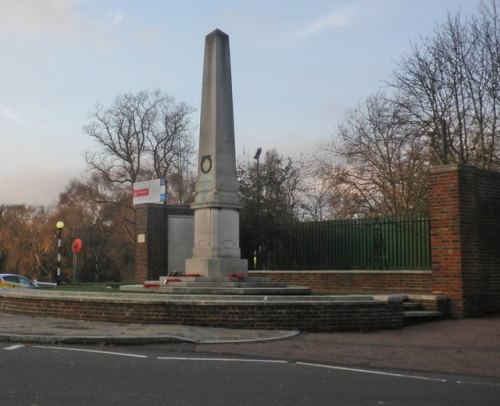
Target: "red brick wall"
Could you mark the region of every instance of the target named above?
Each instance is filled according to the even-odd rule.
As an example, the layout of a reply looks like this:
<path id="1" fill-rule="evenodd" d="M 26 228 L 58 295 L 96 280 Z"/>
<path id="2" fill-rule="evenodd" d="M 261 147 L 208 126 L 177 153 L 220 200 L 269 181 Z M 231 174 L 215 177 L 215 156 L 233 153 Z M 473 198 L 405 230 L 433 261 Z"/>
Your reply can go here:
<path id="1" fill-rule="evenodd" d="M 96 294 L 85 298 L 44 297 L 12 297 L 0 294 L 0 311 L 37 316 L 100 321 L 170 324 L 182 324 L 213 327 L 256 329 L 296 329 L 304 331 L 326 332 L 331 331 L 351 331 L 398 328 L 403 326 L 403 303 L 391 303 L 379 301 L 367 302 L 358 301 L 344 302 L 277 302 L 225 302 L 221 300 L 214 302 L 206 301 L 184 303 L 180 301 L 176 302 L 168 302 L 160 299 L 148 301 L 145 294 L 138 300 L 123 299 L 99 300 Z"/>
<path id="2" fill-rule="evenodd" d="M 446 295 L 451 298 L 453 316 L 458 317 L 476 316 L 488 313 L 500 311 L 500 173 L 493 172 L 460 165 L 447 165 L 431 169 L 429 197 L 431 232 L 433 282 L 432 293 Z"/>
<path id="3" fill-rule="evenodd" d="M 384 271 L 374 270 L 372 271 L 249 271 L 249 276 L 267 276 L 278 281 L 284 281 L 291 285 L 304 286 L 310 287 L 314 293 L 360 294 L 363 293 L 369 294 L 378 293 L 410 293 L 427 294 L 431 292 L 432 288 L 432 276 L 431 271 Z"/>

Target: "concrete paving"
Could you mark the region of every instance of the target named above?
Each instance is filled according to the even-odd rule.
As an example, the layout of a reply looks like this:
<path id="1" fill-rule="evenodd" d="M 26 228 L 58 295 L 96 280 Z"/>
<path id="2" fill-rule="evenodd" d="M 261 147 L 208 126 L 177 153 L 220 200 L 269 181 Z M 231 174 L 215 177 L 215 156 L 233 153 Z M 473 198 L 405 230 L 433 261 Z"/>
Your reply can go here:
<path id="1" fill-rule="evenodd" d="M 92 343 L 115 344 L 141 344 L 171 342 L 212 343 L 239 343 L 253 341 L 264 341 L 290 338 L 300 333 L 296 331 L 266 330 L 243 330 L 174 325 L 127 323 L 115 323 L 62 319 L 47 317 L 34 317 L 0 312 L 0 341 L 40 343 Z"/>

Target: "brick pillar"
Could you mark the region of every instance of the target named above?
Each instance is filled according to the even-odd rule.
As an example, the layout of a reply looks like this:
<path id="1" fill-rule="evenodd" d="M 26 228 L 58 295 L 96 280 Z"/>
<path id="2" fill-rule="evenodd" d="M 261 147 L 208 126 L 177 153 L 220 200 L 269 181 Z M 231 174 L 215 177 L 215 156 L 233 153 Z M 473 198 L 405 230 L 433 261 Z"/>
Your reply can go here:
<path id="1" fill-rule="evenodd" d="M 461 165 L 447 165 L 432 168 L 429 187 L 429 207 L 431 227 L 431 236 L 433 293 L 446 295 L 451 298 L 452 307 L 451 312 L 453 317 L 463 317 L 476 316 L 487 313 L 500 311 L 500 174 Z"/>
<path id="2" fill-rule="evenodd" d="M 160 276 L 166 275 L 167 269 L 167 258 L 166 254 L 167 250 L 166 210 L 164 205 L 158 204 L 140 204 L 135 207 L 136 213 L 136 221 L 135 228 L 136 232 L 135 253 L 135 276 L 136 282 L 141 284 L 146 280 L 158 280 Z"/>
<path id="3" fill-rule="evenodd" d="M 432 168 L 429 182 L 429 205 L 431 240 L 432 276 L 432 289 L 434 294 L 442 294 L 447 296 L 451 299 L 453 316 L 461 317 L 463 313 L 463 300 L 462 267 L 461 263 L 462 259 L 459 196 L 459 172 L 456 166 L 447 165 Z"/>
<path id="4" fill-rule="evenodd" d="M 136 213 L 136 222 L 135 226 L 136 234 L 135 259 L 135 282 L 141 284 L 146 280 L 158 280 L 160 276 L 167 275 L 168 269 L 168 215 L 193 215 L 193 210 L 187 205 L 140 204 L 135 207 Z"/>

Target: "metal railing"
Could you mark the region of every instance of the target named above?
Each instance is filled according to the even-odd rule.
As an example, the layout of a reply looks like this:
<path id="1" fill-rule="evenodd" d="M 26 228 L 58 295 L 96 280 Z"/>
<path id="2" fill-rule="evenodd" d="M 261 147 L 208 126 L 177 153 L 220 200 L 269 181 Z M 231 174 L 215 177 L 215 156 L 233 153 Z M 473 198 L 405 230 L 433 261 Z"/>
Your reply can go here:
<path id="1" fill-rule="evenodd" d="M 379 269 L 397 270 L 430 269 L 431 262 L 430 253 L 429 221 L 426 217 L 392 217 L 312 222 L 299 222 L 277 226 L 258 225 L 251 227 L 242 225 L 240 243 L 242 257 L 248 259 L 250 270 L 322 270 L 348 269 L 356 270 Z"/>

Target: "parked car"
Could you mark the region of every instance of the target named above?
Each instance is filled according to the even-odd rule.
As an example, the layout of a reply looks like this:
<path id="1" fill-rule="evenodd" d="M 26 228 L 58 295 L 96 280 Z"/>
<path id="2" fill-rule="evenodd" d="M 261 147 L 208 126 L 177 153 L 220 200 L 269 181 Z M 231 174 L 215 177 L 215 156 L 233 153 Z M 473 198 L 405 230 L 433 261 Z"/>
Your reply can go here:
<path id="1" fill-rule="evenodd" d="M 15 274 L 0 274 L 0 288 L 27 288 L 50 287 L 54 287 L 58 285 L 55 283 L 47 282 L 43 282 L 33 281 L 23 276 Z"/>
<path id="2" fill-rule="evenodd" d="M 0 287 L 7 288 L 34 288 L 38 287 L 36 283 L 23 276 L 14 274 L 0 274 Z"/>

